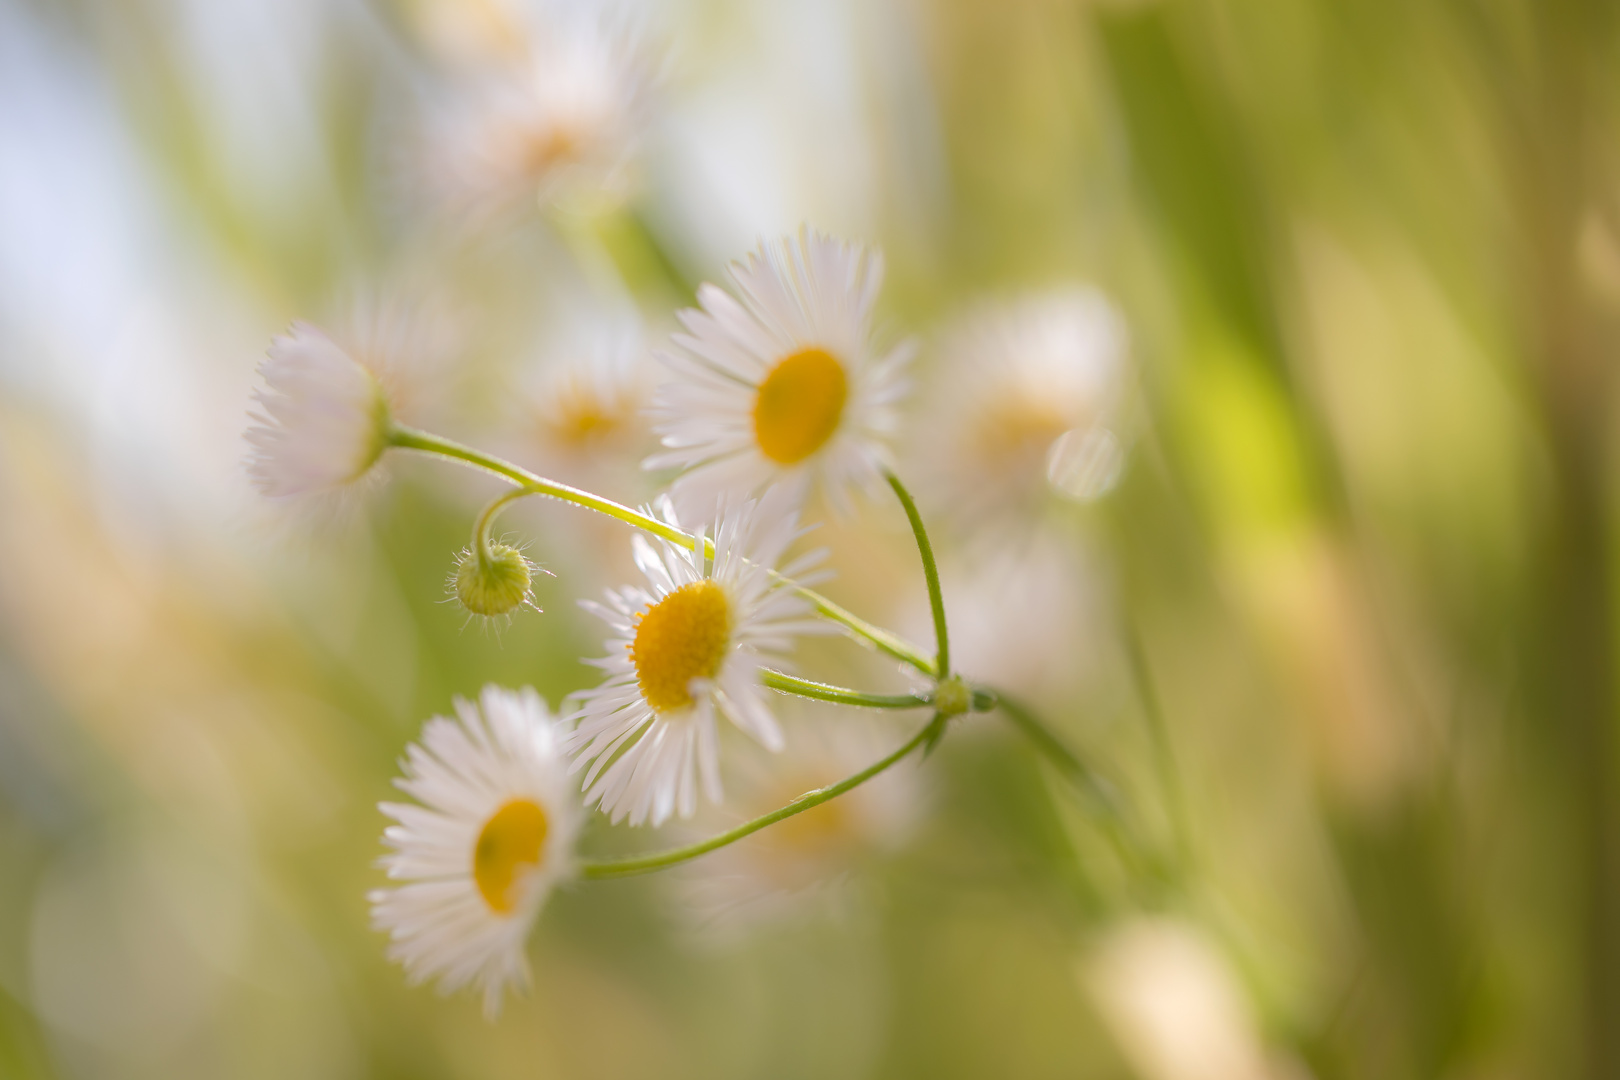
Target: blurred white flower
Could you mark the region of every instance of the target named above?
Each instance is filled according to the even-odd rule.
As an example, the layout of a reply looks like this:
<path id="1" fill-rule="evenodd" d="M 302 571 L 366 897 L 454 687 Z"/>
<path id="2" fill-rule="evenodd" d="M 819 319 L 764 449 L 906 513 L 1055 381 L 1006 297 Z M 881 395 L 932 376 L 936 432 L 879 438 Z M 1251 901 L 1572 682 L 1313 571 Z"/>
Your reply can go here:
<path id="1" fill-rule="evenodd" d="M 581 6 L 546 5 L 535 15 L 507 62 L 480 65 L 476 79 L 470 75 L 438 122 L 437 164 L 449 169 L 448 181 L 459 201 L 486 212 L 539 198 L 542 202 L 599 198 L 617 201 L 630 189 L 629 167 L 650 117 L 651 91 L 658 78 L 658 64 L 633 24 Z"/>
<path id="2" fill-rule="evenodd" d="M 379 808 L 399 823 L 385 830 L 385 840 L 396 851 L 380 860 L 390 876 L 407 884 L 370 893 L 375 927 L 391 934 L 390 958 L 404 965 L 413 984 L 436 977 L 445 994 L 475 982 L 483 991 L 486 1016 L 497 1014 L 505 988 L 526 989 L 530 978 L 524 943 L 550 891 L 572 874 L 573 850 L 582 815 L 570 791 L 565 761 L 558 755 L 551 713 L 532 688 L 513 692 L 490 684 L 476 704 L 457 698 L 457 721 L 437 716 L 425 725 L 420 742 L 409 746 L 398 786 L 423 805 L 384 803 Z"/>
<path id="3" fill-rule="evenodd" d="M 1135 1071 L 1146 1080 L 1265 1080 L 1284 1074 L 1269 1062 L 1242 990 L 1218 950 L 1192 926 L 1167 918 L 1138 918 L 1114 930 L 1081 966 L 1081 980 Z"/>
<path id="4" fill-rule="evenodd" d="M 1091 287 L 1071 286 L 980 309 L 947 332 L 932 393 L 921 412 L 925 419 L 916 457 L 919 494 L 931 504 L 946 509 L 959 524 L 1004 523 L 1009 512 L 1024 520 L 1041 509 L 1050 491 L 1083 502 L 1110 491 L 1124 465 L 1124 450 L 1117 430 L 1124 393 L 1128 344 L 1123 318 L 1104 295 Z"/>
<path id="5" fill-rule="evenodd" d="M 607 320 L 548 348 L 551 358 L 531 377 L 521 405 L 525 442 L 537 450 L 545 468 L 558 471 L 575 483 L 620 479 L 652 441 L 642 414 L 651 389 L 644 340 L 639 326 Z"/>
<path id="6" fill-rule="evenodd" d="M 926 808 L 926 790 L 915 760 L 904 762 L 842 796 L 787 819 L 683 869 L 674 883 L 686 913 L 705 937 L 720 941 L 765 928 L 844 912 L 858 895 L 848 873 L 872 856 L 893 853 L 909 839 Z M 893 725 L 867 714 L 848 718 L 819 709 L 817 715 L 788 726 L 783 755 L 742 757 L 735 772 L 738 789 L 732 799 L 740 813 L 712 812 L 714 832 L 780 807 L 808 791 L 845 779 L 891 752 L 903 737 Z"/>
<path id="7" fill-rule="evenodd" d="M 826 625 L 811 618 L 811 606 L 773 578 L 770 572 L 799 533 L 797 514 L 771 499 L 722 512 L 715 527 L 712 567 L 699 555 L 661 539 L 656 546 L 637 535 L 635 560 L 647 577 L 651 591 L 634 586 L 608 591 L 607 606 L 584 600 L 582 606 L 603 618 L 614 631 L 607 658 L 589 661 L 609 674 L 603 685 L 576 695 L 582 704 L 569 718 L 578 722 L 563 744 L 575 756 L 574 772 L 593 762 L 584 779 L 588 799 L 617 821 L 627 816 L 633 825 L 663 823 L 673 812 L 687 818 L 694 812 L 699 781 L 712 802 L 721 800 L 717 712 L 772 751 L 782 747 L 782 734 L 767 704 L 759 673 L 767 658 L 788 652 L 794 634 L 823 632 Z M 823 557 L 819 550 L 792 562 L 781 573 L 799 578 Z"/>
<path id="8" fill-rule="evenodd" d="M 297 321 L 287 335 L 275 337 L 259 370 L 266 386 L 253 394 L 262 411 L 249 414 L 256 423 L 248 428 L 245 436 L 251 447 L 247 468 L 254 484 L 267 495 L 278 498 L 335 491 L 349 485 L 367 473 L 386 449 L 390 412 L 377 377 L 315 327 Z"/>
<path id="9" fill-rule="evenodd" d="M 849 487 L 875 484 L 888 460 L 886 442 L 896 427 L 895 405 L 907 387 L 902 374 L 914 351 L 908 342 L 881 354 L 872 342 L 872 309 L 884 274 L 881 254 L 804 229 L 798 235 L 768 244 L 729 270 L 740 299 L 709 283 L 697 293 L 702 310 L 687 310 L 678 315 L 687 333 L 674 335 L 675 350 L 658 356 L 675 376 L 657 389 L 651 413 L 665 450 L 647 460 L 646 468 L 681 468 L 670 492 L 680 513 L 706 512 L 722 494 L 750 495 L 779 484 L 801 500 L 816 481 L 837 506 L 846 506 Z"/>
<path id="10" fill-rule="evenodd" d="M 941 560 L 940 572 L 949 607 L 953 665 L 973 678 L 1041 702 L 1070 696 L 1095 668 L 1103 635 L 1099 633 L 1099 619 L 1106 599 L 1077 539 L 1048 528 L 1032 528 L 1023 537 L 1009 538 L 987 550 L 964 555 L 947 551 Z M 917 598 L 898 620 L 902 630 L 925 641 L 931 630 L 931 612 L 926 602 Z M 1052 663 L 1053 642 L 1063 642 L 1064 663 Z"/>

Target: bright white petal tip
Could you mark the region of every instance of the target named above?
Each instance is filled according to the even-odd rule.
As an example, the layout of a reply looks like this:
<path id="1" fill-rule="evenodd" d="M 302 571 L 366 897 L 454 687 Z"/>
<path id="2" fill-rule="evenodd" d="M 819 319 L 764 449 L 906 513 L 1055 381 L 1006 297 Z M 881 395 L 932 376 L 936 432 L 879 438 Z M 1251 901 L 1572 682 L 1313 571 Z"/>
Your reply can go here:
<path id="1" fill-rule="evenodd" d="M 245 433 L 251 448 L 247 468 L 253 483 L 265 494 L 276 498 L 335 491 L 355 481 L 371 469 L 386 447 L 389 411 L 380 385 L 374 375 L 314 326 L 295 322 L 287 335 L 275 337 L 259 370 L 265 385 L 253 395 L 261 411 L 250 414 L 255 422 Z"/>
<path id="2" fill-rule="evenodd" d="M 524 944 L 552 888 L 573 874 L 573 853 L 581 816 L 555 739 L 559 733 L 544 701 L 530 688 L 513 692 L 490 684 L 475 703 L 456 699 L 456 720 L 436 716 L 425 725 L 420 740 L 408 746 L 397 785 L 418 802 L 381 804 L 380 809 L 398 823 L 384 831 L 385 843 L 395 850 L 380 861 L 390 877 L 405 884 L 371 893 L 374 926 L 391 934 L 389 957 L 404 966 L 412 983 L 435 979 L 445 994 L 474 983 L 483 991 L 485 1015 L 497 1015 L 505 989 L 526 990 L 530 977 Z"/>
<path id="3" fill-rule="evenodd" d="M 804 228 L 798 235 L 769 243 L 729 270 L 736 296 L 710 284 L 699 289 L 700 309 L 680 313 L 686 332 L 674 335 L 672 350 L 658 357 L 670 373 L 655 395 L 650 413 L 665 450 L 647 460 L 646 467 L 683 469 L 670 491 L 678 512 L 691 517 L 709 513 L 719 496 L 754 496 L 768 486 L 780 486 L 800 497 L 818 483 L 836 506 L 846 507 L 850 488 L 875 486 L 888 462 L 887 443 L 896 425 L 895 406 L 906 388 L 903 372 L 912 352 L 909 343 L 880 354 L 872 339 L 873 306 L 884 274 L 881 254 Z"/>
<path id="4" fill-rule="evenodd" d="M 586 800 L 618 820 L 659 825 L 673 814 L 689 818 L 695 810 L 699 786 L 712 802 L 720 799 L 718 716 L 722 716 L 772 751 L 781 748 L 782 737 L 760 681 L 760 669 L 768 660 L 779 664 L 796 634 L 821 632 L 810 606 L 769 573 L 800 532 L 797 515 L 778 494 L 722 512 L 713 533 L 715 552 L 711 567 L 684 547 L 637 538 L 637 561 L 647 578 L 647 588 L 629 587 L 607 593 L 607 605 L 584 605 L 609 623 L 608 657 L 592 662 L 608 673 L 602 685 L 576 695 L 581 706 L 567 718 L 576 724 L 562 740 L 576 770 L 585 769 Z"/>

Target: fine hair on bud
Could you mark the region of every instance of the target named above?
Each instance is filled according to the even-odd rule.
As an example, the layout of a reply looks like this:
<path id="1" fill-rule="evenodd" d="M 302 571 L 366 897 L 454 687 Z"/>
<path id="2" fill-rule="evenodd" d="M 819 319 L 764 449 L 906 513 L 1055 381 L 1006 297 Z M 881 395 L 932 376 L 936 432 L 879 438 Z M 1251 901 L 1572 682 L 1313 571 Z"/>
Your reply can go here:
<path id="1" fill-rule="evenodd" d="M 534 574 L 540 569 L 517 548 L 493 541 L 482 554 L 477 548 L 468 548 L 459 553 L 450 584 L 455 597 L 466 610 L 476 616 L 491 618 L 513 615 L 520 606 L 526 605 L 538 611 L 533 602 L 532 585 Z"/>

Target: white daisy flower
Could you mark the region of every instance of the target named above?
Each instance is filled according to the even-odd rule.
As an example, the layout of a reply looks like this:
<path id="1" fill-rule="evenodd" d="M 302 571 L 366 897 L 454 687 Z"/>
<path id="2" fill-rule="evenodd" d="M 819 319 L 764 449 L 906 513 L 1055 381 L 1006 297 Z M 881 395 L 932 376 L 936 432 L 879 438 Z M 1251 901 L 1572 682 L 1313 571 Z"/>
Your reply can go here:
<path id="1" fill-rule="evenodd" d="M 721 495 L 753 495 L 769 485 L 782 484 L 801 499 L 815 480 L 838 506 L 846 507 L 849 487 L 874 485 L 889 460 L 885 443 L 896 426 L 895 405 L 906 389 L 902 371 L 914 352 L 909 342 L 881 353 L 872 342 L 872 309 L 884 274 L 881 254 L 803 229 L 798 236 L 768 244 L 729 270 L 740 299 L 709 283 L 697 292 L 701 310 L 685 310 L 679 317 L 687 332 L 672 338 L 677 350 L 659 355 L 674 376 L 656 391 L 651 414 L 666 451 L 647 459 L 646 468 L 683 468 L 671 491 L 678 513 L 706 512 Z"/>
<path id="2" fill-rule="evenodd" d="M 714 531 L 713 564 L 674 544 L 636 537 L 635 557 L 650 586 L 608 590 L 608 604 L 581 603 L 613 628 L 608 657 L 589 662 L 609 673 L 603 685 L 576 695 L 581 706 L 567 718 L 578 724 L 564 739 L 565 750 L 575 755 L 574 772 L 590 764 L 583 783 L 587 796 L 616 822 L 627 816 L 632 824 L 662 824 L 673 812 L 688 818 L 695 809 L 698 782 L 712 802 L 721 800 L 717 713 L 772 751 L 782 748 L 782 735 L 765 699 L 759 671 L 768 659 L 780 664 L 794 634 L 823 632 L 826 625 L 811 618 L 811 606 L 773 578 L 770 571 L 800 532 L 796 515 L 772 499 L 723 512 Z M 782 569 L 785 576 L 799 577 L 824 556 L 818 550 Z"/>
<path id="3" fill-rule="evenodd" d="M 386 448 L 390 411 L 381 386 L 374 374 L 312 325 L 296 321 L 287 335 L 275 337 L 259 370 L 266 386 L 253 394 L 262 411 L 249 414 L 256 423 L 245 434 L 251 449 L 247 466 L 250 477 L 261 492 L 277 498 L 335 491 L 365 476 Z"/>
<path id="4" fill-rule="evenodd" d="M 1051 493 L 1082 501 L 1103 495 L 1118 478 L 1124 460 L 1118 430 L 1124 391 L 1128 343 L 1124 321 L 1112 303 L 1096 289 L 1073 285 L 978 310 L 947 333 L 935 391 L 924 410 L 929 424 L 918 442 L 919 495 L 968 523 L 1003 521 L 1009 513 L 1021 519 L 1018 529 L 1045 505 Z"/>
<path id="5" fill-rule="evenodd" d="M 441 121 L 443 162 L 452 169 L 451 184 L 465 201 L 487 211 L 537 198 L 547 202 L 578 196 L 621 197 L 629 187 L 628 168 L 650 119 L 652 89 L 658 78 L 657 65 L 634 28 L 585 10 L 558 7 L 538 14 L 514 62 L 483 67 L 484 77 L 468 85 Z"/>
<path id="6" fill-rule="evenodd" d="M 409 745 L 397 785 L 422 805 L 383 803 L 379 809 L 398 822 L 383 835 L 395 852 L 380 860 L 390 877 L 408 883 L 370 893 L 375 927 L 391 934 L 390 958 L 404 965 L 413 984 L 435 977 L 446 994 L 475 981 L 483 990 L 486 1016 L 497 1014 L 505 988 L 526 989 L 530 978 L 524 943 L 550 891 L 572 874 L 573 850 L 582 815 L 572 796 L 565 762 L 558 754 L 550 711 L 532 688 L 514 692 L 490 684 L 476 704 L 457 698 L 457 721 L 437 716 L 425 725 L 420 742 Z"/>

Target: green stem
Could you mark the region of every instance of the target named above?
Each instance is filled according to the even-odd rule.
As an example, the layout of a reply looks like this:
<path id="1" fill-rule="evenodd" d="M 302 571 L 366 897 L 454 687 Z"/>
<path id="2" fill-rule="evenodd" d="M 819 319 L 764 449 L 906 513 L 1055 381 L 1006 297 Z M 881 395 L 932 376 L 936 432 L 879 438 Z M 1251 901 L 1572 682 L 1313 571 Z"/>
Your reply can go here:
<path id="1" fill-rule="evenodd" d="M 883 652 L 909 665 L 931 678 L 938 677 L 935 663 L 918 648 L 898 636 L 867 622 L 815 591 L 795 584 L 773 571 L 773 576 L 787 583 L 799 595 L 810 602 L 818 613 L 842 625 Z"/>
<path id="2" fill-rule="evenodd" d="M 481 565 L 487 564 L 489 560 L 489 530 L 497 514 L 508 504 L 526 496 L 538 493 L 533 489 L 526 486 L 513 489 L 504 493 L 488 504 L 475 521 L 472 536 L 473 550 Z"/>
<path id="3" fill-rule="evenodd" d="M 807 680 L 770 669 L 763 669 L 762 674 L 763 685 L 778 691 L 812 699 L 840 704 L 876 708 L 901 709 L 925 707 L 932 704 L 931 697 L 917 694 L 895 695 L 883 695 L 871 694 Z"/>
<path id="4" fill-rule="evenodd" d="M 929 539 L 913 499 L 896 475 L 887 472 L 886 478 L 902 504 L 917 542 L 924 568 L 936 636 L 937 654 L 934 673 L 940 681 L 950 676 L 949 643 L 942 595 L 937 568 Z"/>
<path id="5" fill-rule="evenodd" d="M 742 839 L 775 823 L 803 812 L 848 792 L 885 771 L 934 738 L 943 730 L 945 718 L 937 715 L 899 749 L 871 766 L 836 784 L 803 794 L 786 805 L 702 842 L 649 856 L 583 863 L 579 867 L 580 876 L 589 879 L 604 879 L 630 876 L 656 871 L 686 862 Z"/>
<path id="6" fill-rule="evenodd" d="M 1041 723 L 1029 709 L 1003 695 L 999 695 L 998 705 L 1019 730 L 1042 752 L 1085 799 L 1096 816 L 1109 842 L 1124 865 L 1138 871 L 1142 870 L 1142 862 L 1121 809 L 1115 789 Z"/>
<path id="7" fill-rule="evenodd" d="M 596 511 L 690 549 L 696 542 L 692 536 L 669 524 L 612 501 L 582 490 L 544 478 L 481 451 L 432 434 L 395 424 L 389 431 L 389 445 L 444 456 L 494 473 L 530 492 L 551 497 Z"/>
<path id="8" fill-rule="evenodd" d="M 692 551 L 697 539 L 674 526 L 602 497 L 539 476 L 499 458 L 433 434 L 396 424 L 390 428 L 388 436 L 390 446 L 433 454 L 491 472 L 517 485 L 525 494 L 539 494 L 591 509 Z M 821 614 L 880 649 L 931 676 L 935 674 L 934 664 L 916 647 L 893 634 L 864 621 L 817 592 L 795 584 L 773 572 L 773 576 L 789 585 Z M 706 552 L 712 555 L 713 541 L 705 540 Z"/>
<path id="9" fill-rule="evenodd" d="M 1185 871 L 1191 859 L 1192 847 L 1190 821 L 1161 705 L 1142 644 L 1133 625 L 1125 630 L 1127 652 L 1138 695 L 1146 718 L 1158 780 L 1165 799 L 1176 850 L 1177 860 Z"/>

